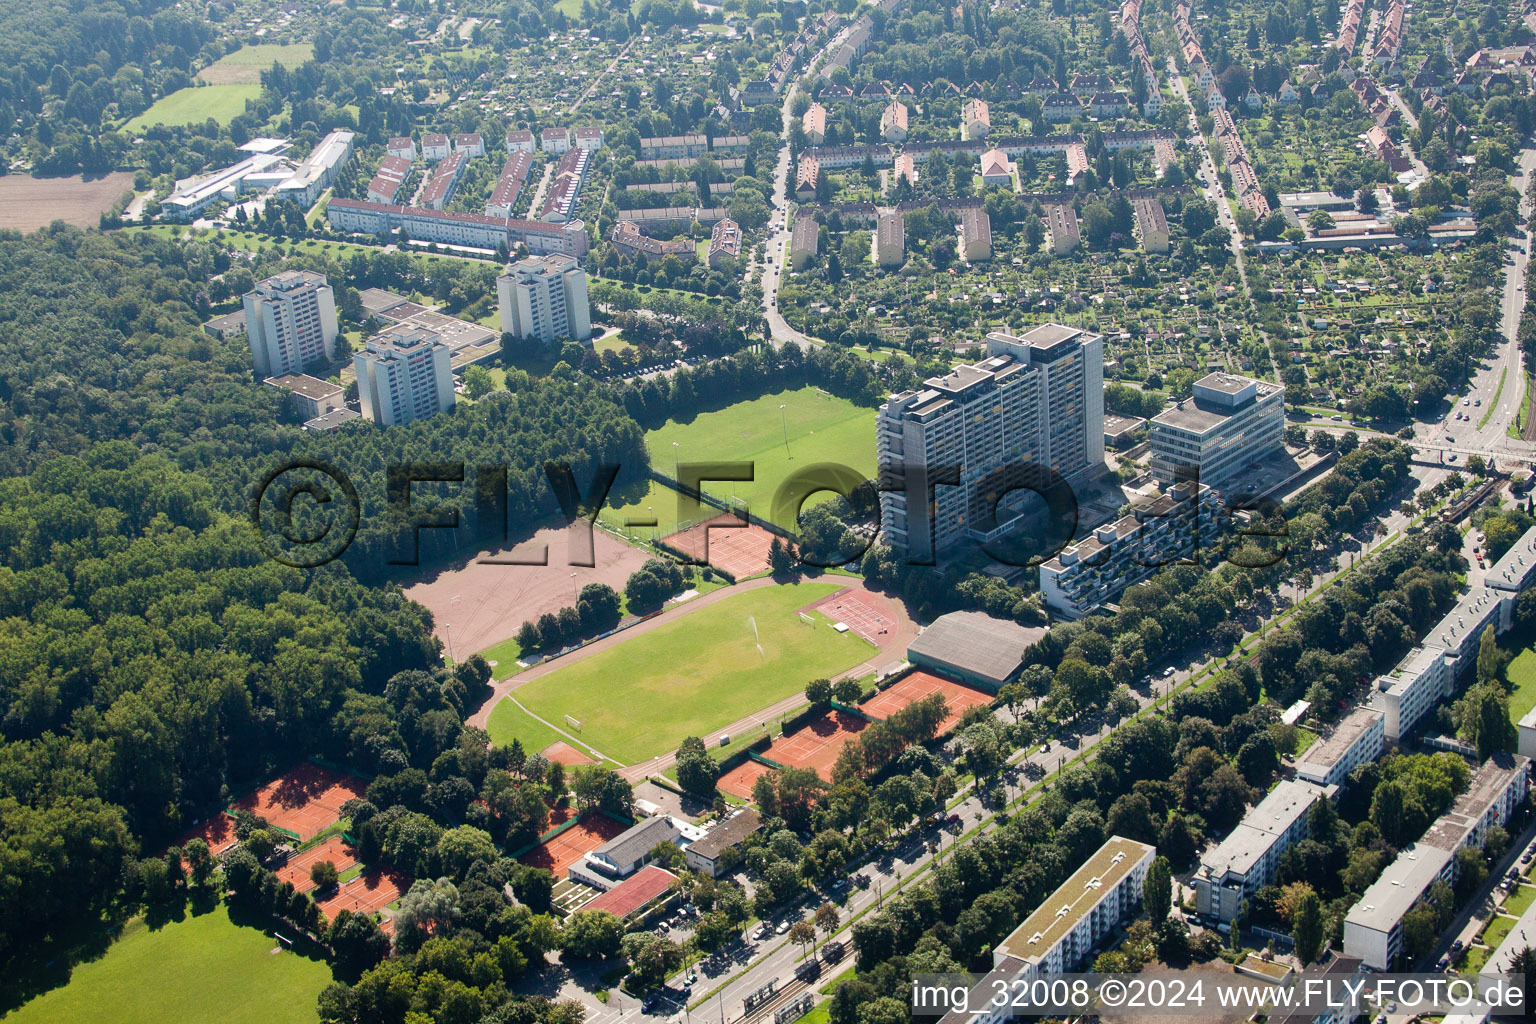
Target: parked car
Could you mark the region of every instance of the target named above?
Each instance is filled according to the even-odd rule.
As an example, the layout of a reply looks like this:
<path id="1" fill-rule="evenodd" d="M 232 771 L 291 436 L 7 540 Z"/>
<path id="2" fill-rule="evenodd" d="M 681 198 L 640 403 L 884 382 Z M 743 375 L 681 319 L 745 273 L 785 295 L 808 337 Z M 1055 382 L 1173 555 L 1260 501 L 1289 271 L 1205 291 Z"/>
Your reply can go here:
<path id="1" fill-rule="evenodd" d="M 791 929 L 791 924 L 787 919 L 779 924 L 775 930 L 775 933 L 781 935 L 786 933 Z"/>

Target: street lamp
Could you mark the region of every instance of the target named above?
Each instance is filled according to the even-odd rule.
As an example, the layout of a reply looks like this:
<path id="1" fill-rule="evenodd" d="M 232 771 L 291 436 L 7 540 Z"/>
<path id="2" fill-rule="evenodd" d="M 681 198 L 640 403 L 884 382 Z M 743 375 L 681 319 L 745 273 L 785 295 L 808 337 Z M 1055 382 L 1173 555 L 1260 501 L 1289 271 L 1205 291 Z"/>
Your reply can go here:
<path id="1" fill-rule="evenodd" d="M 570 575 L 573 585 L 573 603 L 578 600 L 577 579 L 577 573 L 573 571 Z"/>
<path id="2" fill-rule="evenodd" d="M 677 479 L 678 473 L 678 460 L 679 456 L 678 451 L 679 442 L 675 441 L 672 444 L 674 448 L 674 479 Z"/>
<path id="3" fill-rule="evenodd" d="M 451 636 L 451 623 L 445 622 L 445 635 L 449 651 L 449 656 L 450 662 L 454 660 L 453 650 Z"/>
<path id="4" fill-rule="evenodd" d="M 787 416 L 785 404 L 780 404 L 781 418 L 781 424 L 783 431 L 787 459 L 792 459 L 790 452 L 787 436 Z"/>

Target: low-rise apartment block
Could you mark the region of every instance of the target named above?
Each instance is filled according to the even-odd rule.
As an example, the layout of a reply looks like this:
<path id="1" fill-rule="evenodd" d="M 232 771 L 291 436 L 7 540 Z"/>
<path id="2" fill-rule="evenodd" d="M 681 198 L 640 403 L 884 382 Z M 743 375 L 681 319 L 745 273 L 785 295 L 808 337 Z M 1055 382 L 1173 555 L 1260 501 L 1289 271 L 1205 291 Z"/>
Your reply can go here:
<path id="1" fill-rule="evenodd" d="M 875 237 L 875 260 L 879 266 L 887 268 L 900 267 L 905 261 L 905 224 L 903 214 L 894 211 L 880 214 L 877 221 Z"/>
<path id="2" fill-rule="evenodd" d="M 789 259 L 791 270 L 798 271 L 803 269 L 818 255 L 819 245 L 819 226 L 813 217 L 803 215 L 796 218 L 792 232 Z"/>
<path id="3" fill-rule="evenodd" d="M 421 148 L 423 159 L 429 162 L 445 159 L 452 154 L 452 147 L 448 135 L 441 133 L 429 133 L 423 135 Z"/>
<path id="4" fill-rule="evenodd" d="M 985 138 L 991 131 L 989 106 L 986 101 L 977 98 L 973 98 L 966 101 L 963 108 L 962 119 L 967 140 L 977 140 Z"/>
<path id="5" fill-rule="evenodd" d="M 505 136 L 506 148 L 509 153 L 522 152 L 531 154 L 537 151 L 537 143 L 531 130 L 524 128 L 508 129 Z"/>
<path id="6" fill-rule="evenodd" d="M 539 137 L 540 148 L 543 152 L 556 155 L 566 153 L 572 146 L 572 135 L 570 127 L 549 127 L 542 130 Z"/>
<path id="7" fill-rule="evenodd" d="M 1076 211 L 1072 206 L 1065 204 L 1053 204 L 1047 207 L 1047 226 L 1050 236 L 1053 253 L 1057 255 L 1066 255 L 1076 251 L 1080 244 L 1080 230 Z"/>
<path id="8" fill-rule="evenodd" d="M 391 138 L 387 144 L 386 151 L 388 155 L 412 162 L 417 158 L 417 148 L 414 139 L 409 136 Z"/>
<path id="9" fill-rule="evenodd" d="M 994 965 L 1004 958 L 1014 958 L 1022 963 L 1021 976 L 1063 973 L 1083 964 L 1104 940 L 1139 908 L 1146 876 L 1156 852 L 1153 846 L 1115 835 L 1109 839 L 993 951 Z"/>
<path id="10" fill-rule="evenodd" d="M 885 108 L 882 114 L 880 129 L 882 137 L 888 142 L 897 143 L 904 142 L 908 135 L 908 109 L 905 104 L 898 101 L 892 101 Z"/>
<path id="11" fill-rule="evenodd" d="M 826 108 L 819 103 L 813 103 L 802 116 L 801 127 L 807 144 L 814 147 L 822 145 L 825 141 L 827 114 Z"/>
<path id="12" fill-rule="evenodd" d="M 1251 466 L 1283 451 L 1284 435 L 1284 389 L 1280 385 L 1218 371 L 1195 382 L 1192 396 L 1152 418 L 1149 429 L 1152 475 L 1162 484 L 1193 479 L 1224 491 L 1240 486 Z"/>
<path id="13" fill-rule="evenodd" d="M 1167 253 L 1170 245 L 1169 232 L 1165 211 L 1160 201 L 1155 198 L 1140 198 L 1132 202 L 1136 230 L 1144 250 L 1150 253 Z"/>
<path id="14" fill-rule="evenodd" d="M 992 257 L 992 242 L 990 217 L 985 208 L 980 206 L 965 207 L 960 214 L 961 253 L 966 262 L 986 261 Z"/>
<path id="15" fill-rule="evenodd" d="M 1241 914 L 1243 901 L 1251 899 L 1258 890 L 1273 881 L 1282 856 L 1287 849 L 1307 836 L 1309 811 L 1318 801 L 1332 798 L 1337 789 L 1294 780 L 1282 780 L 1253 808 L 1222 842 L 1202 856 L 1194 880 L 1198 912 L 1204 918 L 1229 924 Z"/>
<path id="16" fill-rule="evenodd" d="M 440 210 L 451 200 L 468 159 L 464 153 L 459 152 L 438 163 L 420 194 L 419 201 L 421 205 L 431 209 Z"/>
<path id="17" fill-rule="evenodd" d="M 1451 809 L 1432 825 L 1422 840 L 1405 848 L 1346 914 L 1344 928 L 1344 948 L 1347 955 L 1360 957 L 1368 967 L 1378 971 L 1392 970 L 1405 957 L 1403 917 L 1422 900 L 1435 881 L 1454 882 L 1456 870 L 1455 853 L 1463 847 L 1482 848 L 1489 828 L 1504 825 L 1525 798 L 1530 779 L 1530 758 L 1500 752 L 1479 767 Z"/>
<path id="18" fill-rule="evenodd" d="M 1314 743 L 1295 763 L 1296 778 L 1324 786 L 1343 786 L 1351 772 L 1358 766 L 1375 761 L 1385 750 L 1385 716 L 1379 709 L 1361 706 L 1341 720 L 1327 737 Z"/>
<path id="19" fill-rule="evenodd" d="M 724 218 L 716 223 L 712 229 L 708 255 L 708 265 L 713 269 L 719 267 L 721 261 L 726 258 L 739 258 L 741 254 L 742 238 L 740 229 L 736 222 L 728 218 Z"/>

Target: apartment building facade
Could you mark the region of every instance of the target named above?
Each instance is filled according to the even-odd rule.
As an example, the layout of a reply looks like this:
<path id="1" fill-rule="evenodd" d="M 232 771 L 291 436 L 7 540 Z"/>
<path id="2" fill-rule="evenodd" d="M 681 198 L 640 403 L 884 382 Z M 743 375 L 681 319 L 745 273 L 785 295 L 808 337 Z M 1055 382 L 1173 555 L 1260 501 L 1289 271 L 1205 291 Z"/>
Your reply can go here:
<path id="1" fill-rule="evenodd" d="M 1046 483 L 1044 469 L 1071 483 L 1095 475 L 1103 466 L 1103 336 L 1060 324 L 1044 324 L 1018 336 L 996 331 L 986 336 L 988 358 L 926 381 L 922 388 L 893 395 L 881 406 L 877 422 L 877 447 L 883 492 L 881 496 L 882 531 L 893 547 L 914 559 L 931 559 L 965 539 L 984 540 L 999 536 L 1014 525 L 1017 514 L 1007 497 Z M 958 485 L 941 485 L 937 479 L 947 471 L 958 472 Z"/>
<path id="2" fill-rule="evenodd" d="M 334 292 L 323 274 L 291 269 L 257 283 L 243 298 L 246 328 L 257 379 L 302 374 L 306 368 L 340 359 L 343 354 L 335 307 Z"/>
<path id="3" fill-rule="evenodd" d="M 1195 383 L 1193 396 L 1151 418 L 1149 429 L 1152 476 L 1163 484 L 1192 479 L 1224 491 L 1239 483 L 1249 466 L 1284 450 L 1284 389 L 1280 385 L 1223 372 L 1210 374 Z"/>
<path id="4" fill-rule="evenodd" d="M 1194 877 L 1197 911 L 1203 918 L 1229 925 L 1241 915 L 1243 901 L 1251 899 L 1259 889 L 1272 882 L 1284 852 L 1307 836 L 1309 811 L 1319 801 L 1333 797 L 1336 787 L 1321 787 L 1305 781 L 1282 780 L 1261 799 L 1223 841 L 1203 855 Z"/>
<path id="5" fill-rule="evenodd" d="M 583 341 L 591 337 L 590 308 L 586 274 L 575 258 L 558 253 L 542 257 L 529 257 L 511 264 L 497 280 L 498 296 L 502 330 L 516 337 L 551 343 L 563 339 Z"/>
<path id="6" fill-rule="evenodd" d="M 402 424 L 429 417 L 452 408 L 455 400 L 449 350 L 435 331 L 423 327 L 400 325 L 366 340 L 364 351 L 355 354 L 354 363 L 363 415 L 373 422 L 385 426 Z"/>

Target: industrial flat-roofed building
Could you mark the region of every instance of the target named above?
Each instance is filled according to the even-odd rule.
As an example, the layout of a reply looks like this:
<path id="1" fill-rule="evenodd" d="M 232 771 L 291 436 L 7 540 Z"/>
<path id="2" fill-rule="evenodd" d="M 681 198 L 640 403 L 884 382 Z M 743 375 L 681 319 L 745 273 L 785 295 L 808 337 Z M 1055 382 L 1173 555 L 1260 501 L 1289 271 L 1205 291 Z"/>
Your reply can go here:
<path id="1" fill-rule="evenodd" d="M 761 828 L 763 816 L 756 810 L 750 807 L 739 810 L 713 827 L 700 839 L 690 845 L 685 853 L 689 867 L 714 877 L 719 877 L 723 858 L 729 859 L 730 852 L 736 850 L 742 842 Z"/>
<path id="2" fill-rule="evenodd" d="M 295 169 L 292 176 L 277 186 L 275 193 L 279 199 L 291 199 L 305 207 L 312 205 L 323 191 L 334 182 L 339 171 L 352 156 L 355 133 L 348 130 L 336 130 L 325 136 Z"/>
<path id="3" fill-rule="evenodd" d="M 1131 514 L 1103 526 L 1038 566 L 1041 594 L 1052 611 L 1069 618 L 1078 618 L 1115 599 L 1126 588 L 1147 579 L 1161 568 L 1198 557 L 1202 534 L 1213 538 L 1219 530 L 1220 497 L 1213 489 L 1190 481 L 1174 485 L 1150 504 L 1135 508 Z"/>
<path id="4" fill-rule="evenodd" d="M 436 331 L 416 326 L 397 326 L 368 339 L 364 350 L 353 357 L 364 417 L 380 425 L 398 425 L 429 417 L 452 408 L 455 402 L 450 352 Z"/>
<path id="5" fill-rule="evenodd" d="M 1044 628 L 1024 626 L 977 611 L 956 611 L 938 617 L 911 641 L 907 650 L 908 660 L 918 666 L 935 670 L 964 682 L 995 692 L 1017 676 L 1022 667 L 1024 651 L 1047 633 Z"/>
<path id="6" fill-rule="evenodd" d="M 1240 915 L 1242 902 L 1273 881 L 1281 858 L 1286 850 L 1307 836 L 1309 811 L 1320 800 L 1330 799 L 1336 791 L 1336 787 L 1320 787 L 1304 781 L 1282 780 L 1253 808 L 1222 842 L 1202 856 L 1194 880 L 1198 913 L 1202 916 L 1228 925 Z"/>
<path id="7" fill-rule="evenodd" d="M 1376 760 L 1385 750 L 1385 715 L 1379 710 L 1369 707 L 1360 707 L 1341 720 L 1328 737 L 1313 744 L 1295 764 L 1296 777 L 1319 785 L 1344 785 L 1350 773 L 1358 766 Z"/>
<path id="8" fill-rule="evenodd" d="M 531 256 L 510 265 L 497 279 L 499 308 L 502 330 L 519 338 L 531 338 L 547 343 L 562 339 L 582 341 L 591 337 L 590 312 L 586 274 L 574 257 L 558 254 L 542 257 Z"/>
<path id="9" fill-rule="evenodd" d="M 1050 488 L 1047 469 L 1068 484 L 1088 479 L 1103 469 L 1103 336 L 1061 324 L 1043 324 L 1019 336 L 994 331 L 985 338 L 989 358 L 925 381 L 922 388 L 893 395 L 881 406 L 877 422 L 877 452 L 882 481 L 881 524 L 886 541 L 909 557 L 932 558 L 967 538 L 985 542 L 1009 531 L 1021 514 L 1010 497 L 1022 500 L 1030 486 Z M 959 486 L 939 486 L 937 475 L 954 466 L 959 473 Z"/>
<path id="10" fill-rule="evenodd" d="M 1243 472 L 1251 465 L 1283 451 L 1284 419 L 1284 389 L 1279 385 L 1223 372 L 1210 374 L 1194 383 L 1194 395 L 1152 418 L 1149 430 L 1152 475 L 1163 485 L 1191 478 L 1220 490 L 1241 482 Z"/>

